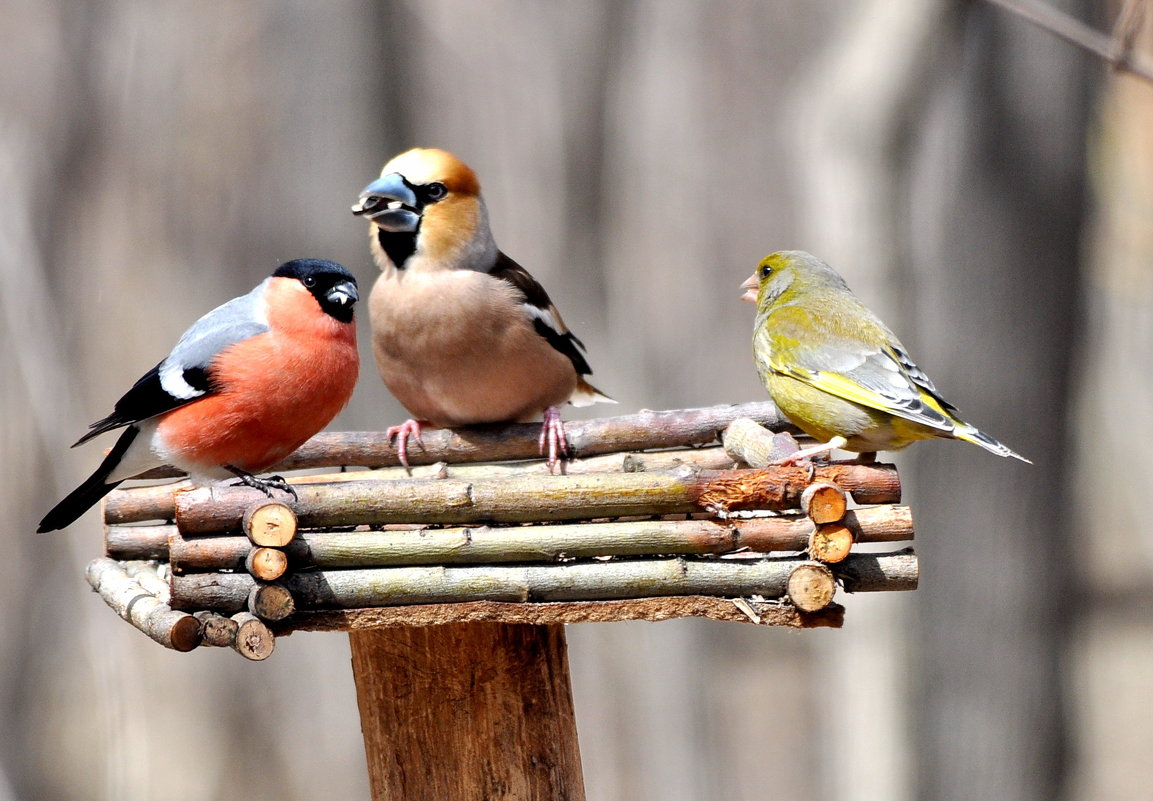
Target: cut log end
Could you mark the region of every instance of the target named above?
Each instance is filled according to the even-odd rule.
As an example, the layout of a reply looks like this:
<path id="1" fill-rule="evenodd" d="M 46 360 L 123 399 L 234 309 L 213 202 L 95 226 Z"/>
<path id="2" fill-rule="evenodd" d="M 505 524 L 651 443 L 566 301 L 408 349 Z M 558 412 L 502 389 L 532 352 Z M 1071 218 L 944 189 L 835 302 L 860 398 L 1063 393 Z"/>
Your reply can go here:
<path id="1" fill-rule="evenodd" d="M 284 547 L 294 538 L 297 527 L 296 515 L 290 508 L 278 502 L 261 501 L 248 507 L 242 516 L 242 526 L 245 533 L 255 546 L 274 547 Z"/>
<path id="2" fill-rule="evenodd" d="M 830 604 L 835 593 L 836 584 L 832 572 L 824 565 L 813 563 L 807 563 L 796 566 L 790 573 L 787 583 L 787 594 L 796 608 L 804 612 L 814 612 L 822 610 Z"/>
<path id="3" fill-rule="evenodd" d="M 239 626 L 235 620 L 209 611 L 199 611 L 193 616 L 201 622 L 203 629 L 203 644 L 215 647 L 233 647 Z"/>
<path id="4" fill-rule="evenodd" d="M 232 647 L 245 658 L 254 661 L 262 661 L 272 655 L 275 647 L 275 636 L 263 622 L 250 613 L 242 612 L 232 616 L 232 620 L 237 624 L 238 628 Z"/>
<path id="5" fill-rule="evenodd" d="M 838 563 L 844 561 L 850 553 L 854 540 L 853 532 L 849 527 L 841 523 L 827 523 L 816 527 L 810 538 L 807 551 L 812 559 L 824 563 Z"/>
<path id="6" fill-rule="evenodd" d="M 285 619 L 295 611 L 295 603 L 289 590 L 281 585 L 273 584 L 259 584 L 250 591 L 247 601 L 248 610 L 256 616 L 264 620 L 277 621 Z"/>
<path id="7" fill-rule="evenodd" d="M 810 519 L 816 524 L 837 523 L 845 517 L 847 510 L 847 499 L 844 491 L 834 484 L 823 482 L 813 484 L 805 488 L 801 496 L 801 508 Z"/>
<path id="8" fill-rule="evenodd" d="M 199 646 L 202 641 L 202 623 L 192 615 L 182 614 L 171 620 L 167 628 L 167 636 L 169 647 L 179 652 L 188 652 Z"/>
<path id="9" fill-rule="evenodd" d="M 257 546 L 250 550 L 245 560 L 245 570 L 256 579 L 263 581 L 274 581 L 284 575 L 288 567 L 288 559 L 286 553 L 278 548 L 261 546 Z"/>

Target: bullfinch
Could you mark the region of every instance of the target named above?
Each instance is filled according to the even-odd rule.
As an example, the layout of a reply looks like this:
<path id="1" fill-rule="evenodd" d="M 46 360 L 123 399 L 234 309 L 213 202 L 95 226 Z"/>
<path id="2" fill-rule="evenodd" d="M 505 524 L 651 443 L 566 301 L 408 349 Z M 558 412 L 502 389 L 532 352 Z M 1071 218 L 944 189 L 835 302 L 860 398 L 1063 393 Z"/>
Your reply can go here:
<path id="1" fill-rule="evenodd" d="M 539 446 L 553 467 L 568 448 L 557 407 L 566 402 L 580 406 L 613 401 L 584 380 L 591 372 L 579 339 L 570 331 L 545 290 L 527 271 L 497 248 L 476 174 L 465 164 L 445 150 L 416 148 L 396 156 L 385 165 L 379 178 L 365 188 L 351 211 L 370 220 L 370 248 L 381 273 L 371 293 L 369 307 L 376 364 L 387 388 L 414 418 L 388 429 L 389 440 L 396 436 L 400 460 L 407 465 L 407 440 L 410 435 L 419 443 L 421 426 L 446 427 L 498 422 L 527 422 L 544 414 Z"/>
<path id="2" fill-rule="evenodd" d="M 279 462 L 328 424 L 350 400 L 359 368 L 353 309 L 359 297 L 355 278 L 339 264 L 314 258 L 286 262 L 250 292 L 222 305 L 202 317 L 183 334 L 169 355 L 142 377 L 115 405 L 112 414 L 92 424 L 76 446 L 108 430 L 126 428 L 94 474 L 52 509 L 39 524 L 39 533 L 65 528 L 124 480 L 167 463 L 187 472 L 194 484 L 202 485 L 233 477 L 270 495 L 273 488 L 295 493 L 281 477 L 262 479 L 254 475 Z"/>

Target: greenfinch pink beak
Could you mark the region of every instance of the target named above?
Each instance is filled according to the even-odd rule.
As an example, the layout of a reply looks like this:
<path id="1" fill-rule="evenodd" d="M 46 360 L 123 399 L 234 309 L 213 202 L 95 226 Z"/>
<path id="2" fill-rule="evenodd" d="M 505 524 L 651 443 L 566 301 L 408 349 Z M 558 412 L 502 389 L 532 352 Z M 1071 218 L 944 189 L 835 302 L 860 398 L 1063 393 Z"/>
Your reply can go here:
<path id="1" fill-rule="evenodd" d="M 755 304 L 757 301 L 757 296 L 759 285 L 759 281 L 756 271 L 748 279 L 741 284 L 740 288 L 746 291 L 740 297 L 740 299 L 751 302 Z"/>

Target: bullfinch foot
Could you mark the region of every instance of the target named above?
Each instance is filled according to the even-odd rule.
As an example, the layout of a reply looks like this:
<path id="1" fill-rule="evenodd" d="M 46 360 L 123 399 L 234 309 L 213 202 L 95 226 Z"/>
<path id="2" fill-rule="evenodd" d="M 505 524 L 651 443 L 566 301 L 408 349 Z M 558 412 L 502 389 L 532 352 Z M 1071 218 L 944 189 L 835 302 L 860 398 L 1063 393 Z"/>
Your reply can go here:
<path id="1" fill-rule="evenodd" d="M 558 411 L 555 406 L 550 406 L 545 409 L 538 445 L 539 452 L 544 455 L 547 449 L 549 470 L 551 474 L 560 459 L 569 456 L 569 448 L 562 420 Z"/>
<path id="2" fill-rule="evenodd" d="M 420 421 L 413 419 L 409 419 L 400 425 L 389 427 L 386 431 L 386 436 L 390 444 L 396 439 L 395 445 L 401 465 L 410 470 L 410 466 L 407 458 L 408 450 L 408 440 L 411 435 L 414 442 L 423 449 L 423 443 L 421 438 L 422 428 L 429 425 L 427 421 Z"/>
<path id="3" fill-rule="evenodd" d="M 297 491 L 281 476 L 272 476 L 262 479 L 252 474 L 230 465 L 224 465 L 225 469 L 237 476 L 238 480 L 229 486 L 248 486 L 259 490 L 271 498 L 273 489 L 278 489 L 292 496 L 293 500 L 298 500 Z"/>

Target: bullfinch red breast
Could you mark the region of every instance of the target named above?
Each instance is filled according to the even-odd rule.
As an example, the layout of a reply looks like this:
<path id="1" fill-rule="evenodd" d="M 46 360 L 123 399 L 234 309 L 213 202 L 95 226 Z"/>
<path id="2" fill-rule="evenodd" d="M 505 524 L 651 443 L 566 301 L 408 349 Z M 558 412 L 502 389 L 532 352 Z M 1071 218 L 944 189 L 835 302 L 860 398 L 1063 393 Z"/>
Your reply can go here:
<path id="1" fill-rule="evenodd" d="M 359 372 L 353 308 L 359 297 L 355 279 L 343 266 L 326 260 L 300 259 L 285 263 L 250 292 L 210 311 L 185 332 L 169 355 L 141 378 L 115 405 L 112 414 L 92 424 L 76 445 L 115 428 L 126 428 L 94 474 L 52 509 L 39 524 L 38 532 L 58 530 L 71 524 L 122 481 L 167 463 L 187 472 L 194 484 L 204 485 L 234 476 L 270 495 L 273 488 L 293 492 L 280 476 L 262 480 L 254 475 L 279 462 L 328 424 L 349 401 Z"/>
<path id="2" fill-rule="evenodd" d="M 370 220 L 370 248 L 381 273 L 372 290 L 369 305 L 375 360 L 386 386 L 414 418 L 388 430 L 389 438 L 398 437 L 398 452 L 405 465 L 409 435 L 419 441 L 421 426 L 451 427 L 494 422 L 526 422 L 543 415 L 541 449 L 548 452 L 550 467 L 568 450 L 557 406 L 567 402 L 577 406 L 613 401 L 584 380 L 591 372 L 579 339 L 569 330 L 546 291 L 527 271 L 498 249 L 489 225 L 488 214 L 475 173 L 452 154 L 438 149 L 418 148 L 400 154 L 385 165 L 380 178 L 365 187 L 352 211 Z"/>

